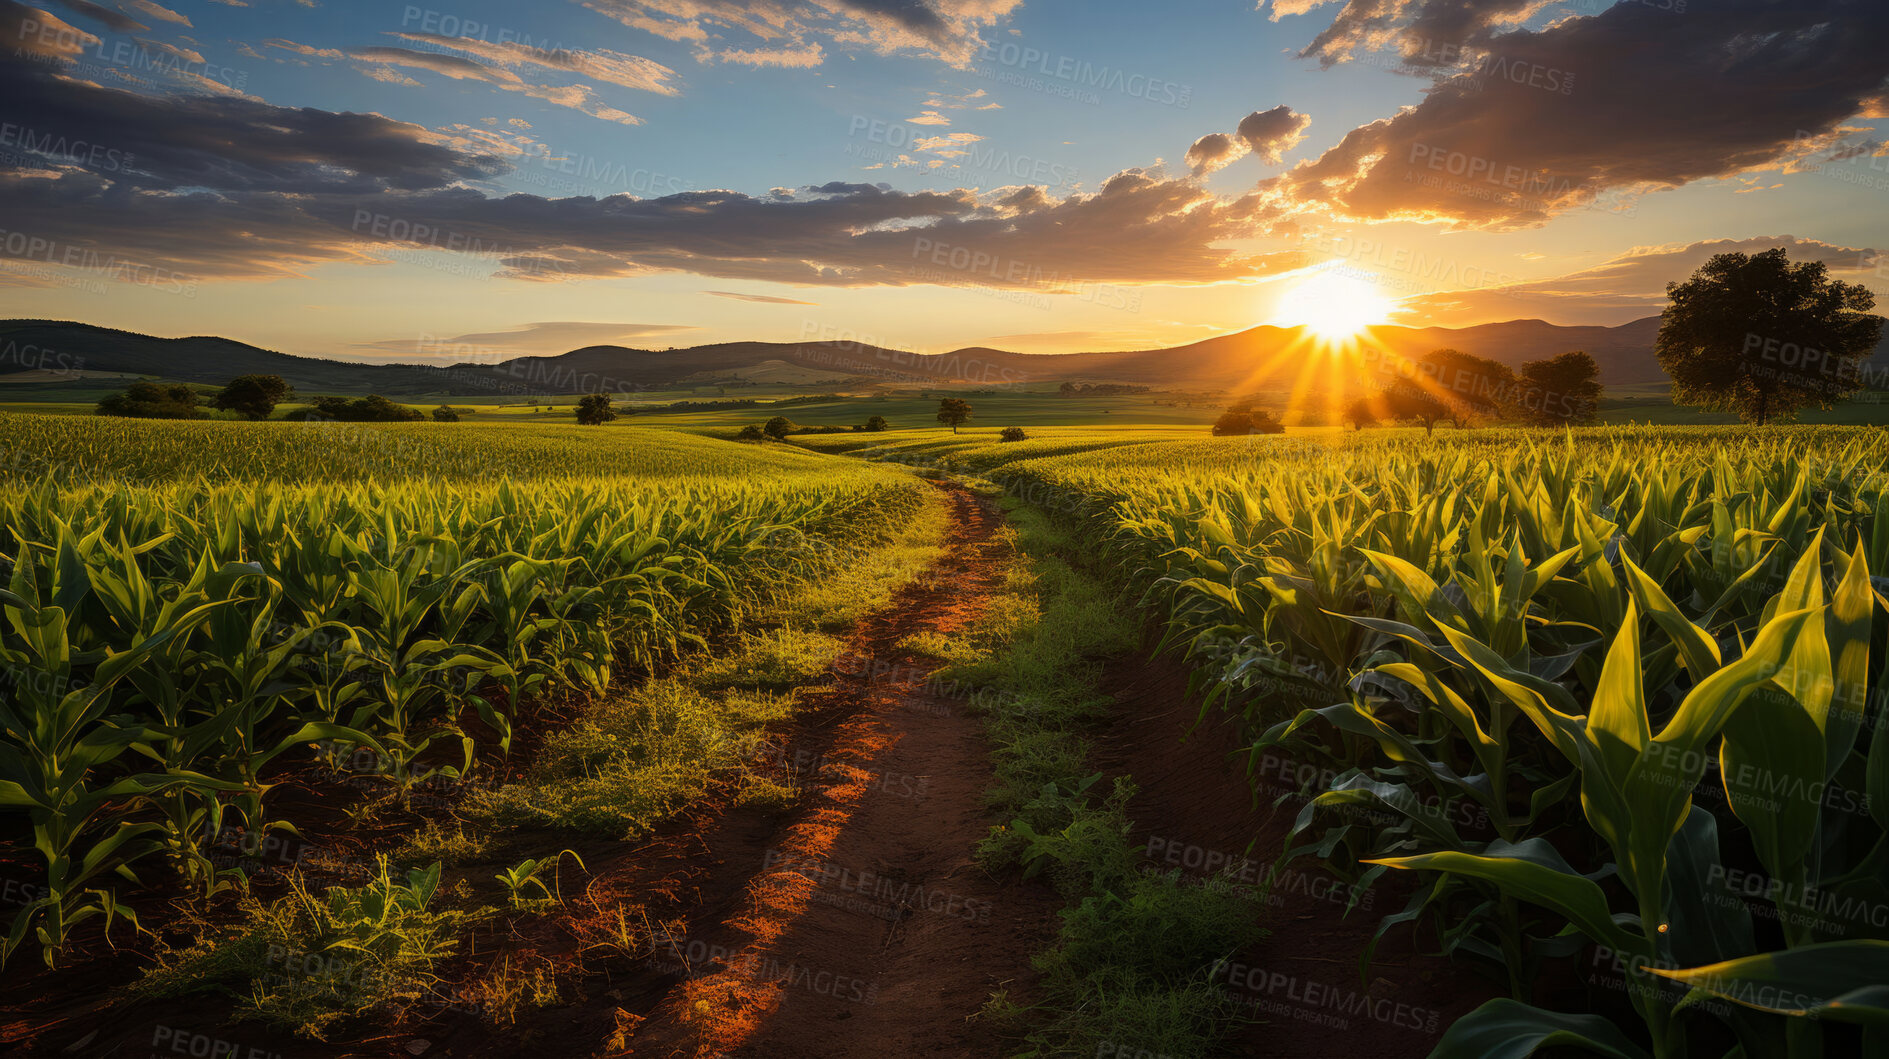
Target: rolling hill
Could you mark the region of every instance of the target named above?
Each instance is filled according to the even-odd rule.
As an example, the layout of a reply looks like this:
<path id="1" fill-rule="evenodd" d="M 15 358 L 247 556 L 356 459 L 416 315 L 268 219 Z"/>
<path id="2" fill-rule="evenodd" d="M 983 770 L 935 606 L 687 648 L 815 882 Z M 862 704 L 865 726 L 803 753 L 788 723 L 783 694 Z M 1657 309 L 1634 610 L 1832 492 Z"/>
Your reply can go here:
<path id="1" fill-rule="evenodd" d="M 659 351 L 604 345 L 580 348 L 560 355 L 522 357 L 494 364 L 421 365 L 375 364 L 294 356 L 219 337 L 160 338 L 67 321 L 0 320 L 0 367 L 28 362 L 7 350 L 57 351 L 60 363 L 92 373 L 120 373 L 204 384 L 220 384 L 239 374 L 280 374 L 304 394 L 376 392 L 404 398 L 566 394 L 599 390 L 623 393 L 720 381 L 831 386 L 841 381 L 858 386 L 1055 386 L 1063 382 L 1137 384 L 1156 388 L 1254 390 L 1289 387 L 1305 372 L 1317 376 L 1317 354 L 1301 328 L 1262 326 L 1177 347 L 1123 352 L 1028 354 L 978 347 L 930 355 L 849 342 L 791 343 L 735 342 Z M 1447 347 L 1514 365 L 1576 349 L 1586 350 L 1600 363 L 1602 383 L 1616 387 L 1665 381 L 1652 352 L 1659 318 L 1651 317 L 1614 327 L 1554 325 L 1540 320 L 1520 320 L 1461 328 L 1383 326 L 1370 329 L 1368 345 L 1408 357 Z M 0 389 L 21 398 L 36 385 L 50 385 L 43 369 L 12 380 L 0 373 Z M 61 376 L 63 389 L 81 384 L 76 376 Z M 103 378 L 82 381 L 111 389 Z"/>

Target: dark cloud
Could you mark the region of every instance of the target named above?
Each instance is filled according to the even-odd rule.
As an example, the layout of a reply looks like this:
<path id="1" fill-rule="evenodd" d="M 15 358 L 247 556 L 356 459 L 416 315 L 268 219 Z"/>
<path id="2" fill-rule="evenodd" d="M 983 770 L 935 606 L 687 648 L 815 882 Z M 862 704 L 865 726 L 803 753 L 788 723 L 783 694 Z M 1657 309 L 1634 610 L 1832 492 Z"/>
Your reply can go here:
<path id="1" fill-rule="evenodd" d="M 434 188 L 495 175 L 506 167 L 496 156 L 452 150 L 424 128 L 375 115 L 280 107 L 241 98 L 194 95 L 148 96 L 61 77 L 58 63 L 12 63 L 0 66 L 0 120 L 17 127 L 19 140 L 8 147 L 37 153 L 49 167 L 92 170 L 122 194 L 134 188 L 296 192 Z M 18 38 L 21 23 L 51 17 L 7 0 L 0 0 L 0 34 Z M 93 189 L 79 181 L 80 196 L 90 197 Z M 70 54 L 50 50 L 49 58 L 66 59 Z"/>
<path id="2" fill-rule="evenodd" d="M 1352 131 L 1335 147 L 1261 188 L 1283 205 L 1319 210 L 1353 220 L 1407 219 L 1500 229 L 1538 224 L 1561 211 L 1609 202 L 1612 189 L 1667 187 L 1777 164 L 1803 136 L 1824 135 L 1880 98 L 1889 72 L 1889 4 L 1871 0 L 1721 0 L 1698 4 L 1683 17 L 1648 5 L 1623 3 L 1592 17 L 1569 18 L 1539 32 L 1519 31 L 1489 37 L 1490 56 L 1475 71 L 1442 80 L 1415 106 Z M 1424 6 L 1400 4 L 1397 10 L 1421 16 Z"/>
<path id="3" fill-rule="evenodd" d="M 0 228 L 27 233 L 63 255 L 75 249 L 207 278 L 262 279 L 298 275 L 319 264 L 389 261 L 538 281 L 670 271 L 811 285 L 978 285 L 1060 291 L 1085 283 L 1213 282 L 1250 274 L 1255 265 L 1227 242 L 1253 234 L 1256 197 L 1227 202 L 1192 183 L 1137 170 L 1117 174 L 1095 192 L 1053 199 L 1039 186 L 904 192 L 882 184 L 835 182 L 756 195 L 724 190 L 692 191 L 655 198 L 490 196 L 468 185 L 505 173 L 508 164 L 488 145 L 370 114 L 335 113 L 235 98 L 180 94 L 146 95 L 83 83 L 61 73 L 79 43 L 54 40 L 44 61 L 0 67 L 0 119 L 33 130 L 38 154 L 26 164 L 0 170 Z M 482 79 L 509 74 L 465 58 L 377 48 L 366 57 L 419 62 Z M 52 19 L 10 0 L 0 0 L 0 30 L 29 16 Z M 117 151 L 109 160 L 74 145 Z"/>

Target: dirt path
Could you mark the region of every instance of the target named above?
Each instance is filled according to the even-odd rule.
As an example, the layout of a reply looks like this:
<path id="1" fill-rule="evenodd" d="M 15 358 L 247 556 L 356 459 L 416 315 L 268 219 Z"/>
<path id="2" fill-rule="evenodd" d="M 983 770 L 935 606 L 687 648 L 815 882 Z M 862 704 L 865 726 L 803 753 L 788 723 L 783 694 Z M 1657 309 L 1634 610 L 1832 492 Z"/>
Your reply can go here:
<path id="1" fill-rule="evenodd" d="M 831 690 L 813 697 L 786 741 L 781 764 L 804 791 L 799 807 L 770 828 L 756 828 L 738 812 L 695 822 L 700 852 L 679 896 L 694 908 L 650 962 L 674 983 L 657 998 L 624 1004 L 617 1044 L 633 1055 L 848 1056 L 1001 1054 L 1002 1045 L 968 1017 L 1009 980 L 1028 971 L 1030 957 L 1053 935 L 1059 901 L 1046 887 L 990 878 L 972 862 L 972 850 L 989 828 L 981 797 L 991 781 L 990 755 L 980 721 L 926 687 L 935 662 L 898 645 L 915 632 L 955 633 L 977 619 L 1004 573 L 999 512 L 960 487 L 947 486 L 952 521 L 945 555 L 926 573 L 853 629 Z"/>

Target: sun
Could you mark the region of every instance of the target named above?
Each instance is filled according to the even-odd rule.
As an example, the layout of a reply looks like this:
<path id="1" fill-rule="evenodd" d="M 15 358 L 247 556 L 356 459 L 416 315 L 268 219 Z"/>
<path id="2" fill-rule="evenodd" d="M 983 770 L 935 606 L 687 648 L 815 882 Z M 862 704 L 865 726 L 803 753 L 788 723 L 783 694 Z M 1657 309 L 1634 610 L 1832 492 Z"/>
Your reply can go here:
<path id="1" fill-rule="evenodd" d="M 1395 304 L 1369 282 L 1326 270 L 1303 280 L 1288 294 L 1279 314 L 1283 322 L 1304 327 L 1322 340 L 1333 342 L 1354 338 L 1365 329 L 1385 322 Z"/>

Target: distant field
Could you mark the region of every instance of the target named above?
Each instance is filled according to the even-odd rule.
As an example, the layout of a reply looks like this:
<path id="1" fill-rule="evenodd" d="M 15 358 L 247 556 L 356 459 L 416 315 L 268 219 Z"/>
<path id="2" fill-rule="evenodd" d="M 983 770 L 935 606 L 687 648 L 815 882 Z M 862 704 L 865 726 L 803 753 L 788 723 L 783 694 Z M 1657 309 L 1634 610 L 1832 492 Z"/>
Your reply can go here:
<path id="1" fill-rule="evenodd" d="M 1068 396 L 1045 390 L 982 392 L 940 388 L 845 394 L 826 401 L 772 407 L 775 402 L 825 395 L 816 387 L 767 386 L 722 388 L 706 387 L 641 392 L 619 399 L 618 406 L 636 424 L 701 433 L 728 433 L 780 414 L 805 426 L 852 426 L 874 415 L 884 416 L 895 428 L 933 428 L 938 400 L 947 394 L 971 401 L 974 428 L 1148 425 L 1206 427 L 1224 407 L 1222 399 L 1157 392 L 1106 397 Z M 400 403 L 424 413 L 448 402 L 469 422 L 570 423 L 579 394 L 534 398 L 507 396 L 406 399 Z M 1610 389 L 1601 406 L 1602 424 L 1730 425 L 1738 422 L 1733 414 L 1707 412 L 1672 404 L 1662 383 Z M 117 388 L 69 383 L 0 384 L 0 411 L 54 415 L 90 415 L 98 397 Z M 1805 410 L 1796 421 L 1806 424 L 1889 424 L 1889 402 L 1878 400 L 1847 401 L 1830 410 Z M 752 407 L 680 413 L 646 411 L 653 406 L 744 399 L 757 401 Z M 1314 429 L 1301 415 L 1287 414 L 1288 428 Z M 309 406 L 291 401 L 278 410 L 283 415 Z"/>

